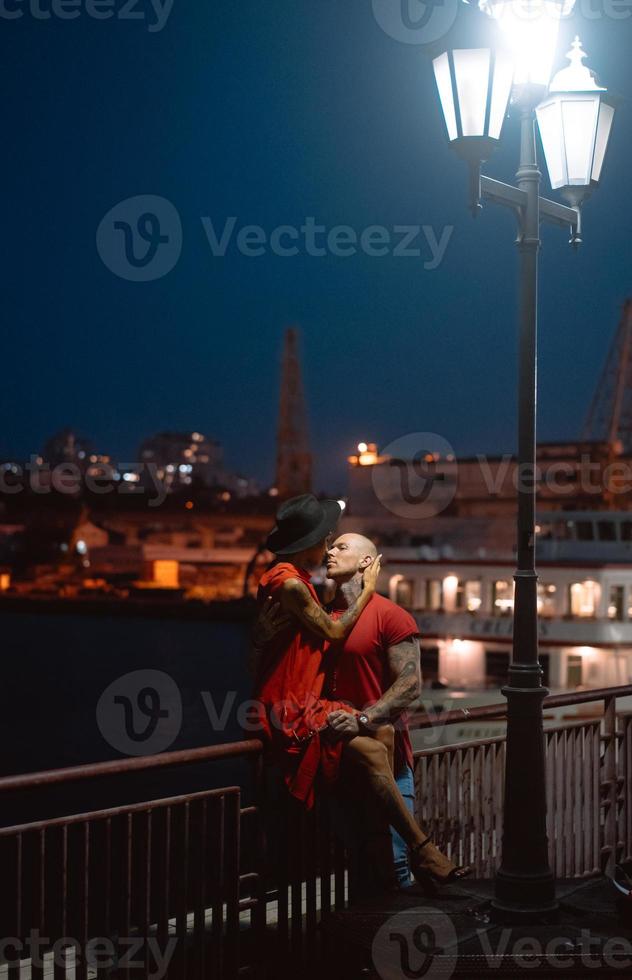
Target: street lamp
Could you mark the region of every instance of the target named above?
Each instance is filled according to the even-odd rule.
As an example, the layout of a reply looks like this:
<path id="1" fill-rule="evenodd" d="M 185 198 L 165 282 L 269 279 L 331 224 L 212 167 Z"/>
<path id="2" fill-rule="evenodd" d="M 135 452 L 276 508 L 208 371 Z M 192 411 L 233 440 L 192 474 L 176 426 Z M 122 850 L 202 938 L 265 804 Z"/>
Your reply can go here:
<path id="1" fill-rule="evenodd" d="M 502 690 L 508 701 L 502 862 L 496 877 L 493 905 L 496 914 L 513 920 L 539 918 L 557 909 L 555 882 L 549 863 L 546 823 L 546 780 L 543 721 L 544 688 L 538 654 L 538 579 L 535 567 L 537 338 L 538 276 L 541 222 L 545 221 L 571 229 L 571 244 L 578 245 L 581 240 L 580 203 L 599 180 L 615 111 L 589 72 L 580 65 L 584 55 L 576 44 L 570 67 L 557 75 L 547 97 L 555 56 L 561 18 L 571 12 L 575 0 L 479 0 L 479 5 L 500 27 L 500 37 L 495 54 L 489 41 L 482 44 L 447 36 L 440 50 L 432 50 L 435 75 L 450 144 L 471 163 L 471 208 L 477 213 L 483 199 L 508 207 L 517 215 L 520 270 L 517 553 L 512 656 L 507 686 Z M 510 61 L 513 83 L 511 98 L 521 117 L 520 165 L 515 186 L 480 175 L 480 164 L 499 140 L 509 97 L 507 55 Z M 542 198 L 536 146 L 536 109 L 553 188 L 563 190 L 573 207 Z M 456 34 L 481 13 L 467 6 L 461 9 Z"/>
<path id="2" fill-rule="evenodd" d="M 599 183 L 614 119 L 615 107 L 605 88 L 599 86 L 594 75 L 582 62 L 587 56 L 577 36 L 567 57 L 572 64 L 556 74 L 551 84 L 548 97 L 536 108 L 537 119 L 552 188 L 561 192 L 571 205 L 579 206 Z"/>
<path id="3" fill-rule="evenodd" d="M 511 53 L 515 67 L 515 85 L 540 87 L 546 89 L 550 80 L 556 52 L 561 18 L 570 15 L 576 0 L 479 0 L 479 8 L 499 23 L 503 42 Z"/>
<path id="4" fill-rule="evenodd" d="M 514 66 L 509 54 L 491 47 L 474 48 L 451 48 L 434 59 L 433 66 L 449 141 L 457 153 L 469 163 L 472 183 L 471 199 L 474 215 L 481 209 L 478 188 L 481 163 L 489 159 L 500 140 L 512 89 Z"/>

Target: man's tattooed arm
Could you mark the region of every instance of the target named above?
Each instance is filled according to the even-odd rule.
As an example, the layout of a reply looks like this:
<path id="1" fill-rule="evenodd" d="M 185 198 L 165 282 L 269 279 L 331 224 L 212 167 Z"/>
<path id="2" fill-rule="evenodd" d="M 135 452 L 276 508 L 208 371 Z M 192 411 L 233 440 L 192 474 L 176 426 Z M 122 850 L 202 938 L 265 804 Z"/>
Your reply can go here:
<path id="1" fill-rule="evenodd" d="M 421 696 L 422 680 L 420 660 L 420 645 L 417 637 L 411 637 L 387 649 L 387 658 L 393 682 L 377 703 L 366 712 L 371 722 L 393 722 Z"/>

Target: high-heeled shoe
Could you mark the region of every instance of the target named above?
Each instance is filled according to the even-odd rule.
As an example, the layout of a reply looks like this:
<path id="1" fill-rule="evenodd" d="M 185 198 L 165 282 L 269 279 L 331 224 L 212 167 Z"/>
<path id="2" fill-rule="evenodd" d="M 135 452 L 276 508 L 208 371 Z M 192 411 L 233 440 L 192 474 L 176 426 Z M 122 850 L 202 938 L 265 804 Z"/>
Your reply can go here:
<path id="1" fill-rule="evenodd" d="M 412 874 L 417 882 L 425 890 L 427 894 L 436 896 L 439 892 L 439 886 L 457 882 L 471 875 L 475 869 L 469 865 L 452 867 L 450 871 L 444 875 L 433 869 L 423 860 L 422 851 L 428 845 L 433 843 L 432 838 L 428 837 L 423 842 L 411 848 L 409 854 L 410 858 L 409 862 Z"/>

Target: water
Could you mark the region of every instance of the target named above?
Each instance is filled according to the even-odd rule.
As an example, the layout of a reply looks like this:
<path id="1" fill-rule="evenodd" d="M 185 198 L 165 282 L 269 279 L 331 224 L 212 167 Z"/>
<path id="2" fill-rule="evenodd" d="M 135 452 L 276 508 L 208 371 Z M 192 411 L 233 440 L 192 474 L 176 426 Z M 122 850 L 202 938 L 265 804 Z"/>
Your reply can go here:
<path id="1" fill-rule="evenodd" d="M 151 739 L 136 754 L 149 754 L 167 749 L 173 751 L 239 740 L 244 736 L 237 717 L 237 706 L 250 694 L 250 679 L 246 668 L 250 623 L 121 615 L 6 612 L 2 617 L 2 734 L 0 753 L 0 774 L 4 775 L 45 770 L 124 758 L 128 753 L 116 749 L 101 729 L 96 710 L 103 692 L 118 680 L 125 691 L 126 676 L 136 671 L 158 671 L 172 680 L 182 707 L 181 724 L 169 736 L 170 744 L 156 746 Z M 70 806 L 92 808 L 184 791 L 229 784 L 243 784 L 247 792 L 250 780 L 250 763 L 230 762 L 171 771 L 96 781 L 44 794 L 29 791 L 13 799 L 12 820 L 44 815 L 50 816 Z M 214 706 L 222 724 L 211 724 L 204 698 Z M 148 725 L 147 715 L 134 721 L 141 733 Z M 124 735 L 124 715 L 122 707 L 117 716 Z"/>

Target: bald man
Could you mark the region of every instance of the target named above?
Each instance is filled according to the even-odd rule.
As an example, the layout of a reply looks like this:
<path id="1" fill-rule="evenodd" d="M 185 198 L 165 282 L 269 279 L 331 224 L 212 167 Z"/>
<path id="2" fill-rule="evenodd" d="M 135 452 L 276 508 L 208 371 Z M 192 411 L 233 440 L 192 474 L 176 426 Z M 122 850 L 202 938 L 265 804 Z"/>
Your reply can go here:
<path id="1" fill-rule="evenodd" d="M 413 754 L 406 719 L 406 710 L 420 697 L 422 682 L 418 625 L 410 614 L 385 597 L 376 593 L 337 654 L 327 695 L 333 699 L 348 702 L 363 712 L 359 718 L 344 711 L 335 711 L 328 716 L 328 723 L 338 732 L 352 735 L 387 722 L 395 725 L 396 733 L 394 768 L 396 781 L 410 811 L 414 810 Z M 354 603 L 362 590 L 363 572 L 375 559 L 377 552 L 374 543 L 360 534 L 348 533 L 337 537 L 327 551 L 327 577 L 336 584 L 336 593 L 332 605 L 332 616 L 341 615 Z M 392 830 L 395 869 L 400 886 L 405 887 L 411 883 L 407 847 L 399 834 Z"/>

